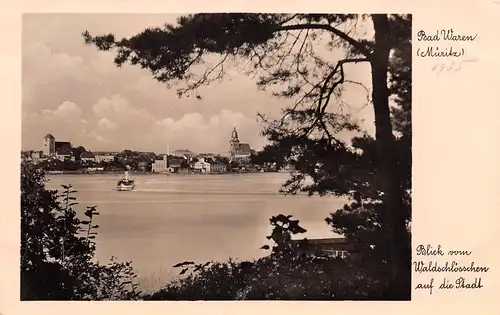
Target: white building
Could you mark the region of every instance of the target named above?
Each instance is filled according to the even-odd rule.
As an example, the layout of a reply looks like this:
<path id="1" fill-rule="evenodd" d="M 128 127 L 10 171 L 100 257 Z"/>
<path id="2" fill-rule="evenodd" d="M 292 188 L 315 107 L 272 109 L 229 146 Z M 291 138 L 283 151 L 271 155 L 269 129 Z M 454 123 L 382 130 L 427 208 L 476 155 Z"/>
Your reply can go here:
<path id="1" fill-rule="evenodd" d="M 55 139 L 51 134 L 47 134 L 44 138 L 43 140 L 43 144 L 42 151 L 45 156 L 51 156 L 55 154 Z"/>
<path id="2" fill-rule="evenodd" d="M 193 168 L 198 171 L 204 173 L 218 173 L 227 171 L 227 166 L 224 164 L 220 162 L 215 161 L 209 158 L 200 158 L 196 163 L 195 161 Z"/>
<path id="3" fill-rule="evenodd" d="M 56 152 L 56 156 L 55 154 L 56 159 L 57 159 L 63 162 L 66 160 L 70 160 L 74 162 L 75 160 L 75 158 L 71 152 L 67 152 L 64 151 L 60 152 Z"/>
<path id="4" fill-rule="evenodd" d="M 84 162 L 95 162 L 95 157 L 94 153 L 90 152 L 82 152 L 80 156 L 81 161 Z"/>
<path id="5" fill-rule="evenodd" d="M 94 158 L 96 163 L 107 162 L 113 162 L 115 159 L 115 155 L 114 153 L 102 152 L 95 152 L 94 154 Z"/>
<path id="6" fill-rule="evenodd" d="M 160 160 L 156 160 L 154 161 L 156 162 L 152 163 L 151 170 L 152 172 L 161 173 L 167 172 L 168 168 L 167 154 L 162 157 L 164 158 Z"/>

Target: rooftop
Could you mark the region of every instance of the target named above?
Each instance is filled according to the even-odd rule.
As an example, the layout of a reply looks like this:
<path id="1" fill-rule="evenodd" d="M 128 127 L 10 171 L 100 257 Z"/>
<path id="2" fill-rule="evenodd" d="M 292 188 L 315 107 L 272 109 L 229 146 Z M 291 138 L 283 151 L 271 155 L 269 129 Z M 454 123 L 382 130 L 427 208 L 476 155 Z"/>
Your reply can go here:
<path id="1" fill-rule="evenodd" d="M 237 149 L 230 153 L 237 155 L 249 155 L 253 152 L 252 151 L 249 144 L 247 143 L 240 143 Z"/>
<path id="2" fill-rule="evenodd" d="M 63 148 L 56 150 L 56 154 L 59 155 L 72 155 L 72 151 L 70 149 L 66 148 Z"/>
<path id="3" fill-rule="evenodd" d="M 56 141 L 55 144 L 55 149 L 56 151 L 60 151 L 65 150 L 63 151 L 71 150 L 72 147 L 70 142 L 66 141 Z"/>
<path id="4" fill-rule="evenodd" d="M 343 250 L 351 251 L 355 249 L 355 244 L 349 241 L 345 238 L 322 238 L 320 239 L 310 239 L 292 240 L 291 243 L 300 246 L 305 249 L 312 249 L 316 248 L 317 249 L 322 248 L 324 249 Z"/>
<path id="5" fill-rule="evenodd" d="M 168 164 L 170 165 L 168 166 L 175 167 L 179 167 L 181 166 L 183 161 L 185 160 L 181 159 L 170 159 Z"/>

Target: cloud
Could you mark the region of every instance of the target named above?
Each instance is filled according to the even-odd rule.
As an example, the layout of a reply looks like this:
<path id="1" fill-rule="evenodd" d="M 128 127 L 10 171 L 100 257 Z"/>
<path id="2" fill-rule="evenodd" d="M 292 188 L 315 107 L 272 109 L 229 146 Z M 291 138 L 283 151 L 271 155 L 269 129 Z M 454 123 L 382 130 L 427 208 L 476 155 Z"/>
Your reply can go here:
<path id="1" fill-rule="evenodd" d="M 48 133 L 52 134 L 59 140 L 69 140 L 75 143 L 85 143 L 86 135 L 91 129 L 87 120 L 82 117 L 82 111 L 79 105 L 70 101 L 65 101 L 58 105 L 52 110 L 47 109 L 40 112 L 25 112 L 22 117 L 22 124 L 23 128 L 22 132 L 23 146 L 25 141 L 30 148 L 35 149 L 41 149 L 42 138 Z"/>
<path id="2" fill-rule="evenodd" d="M 161 135 L 165 142 L 167 141 L 176 148 L 189 148 L 198 151 L 221 153 L 227 152 L 229 148 L 229 139 L 233 128 L 236 127 L 239 131 L 242 142 L 248 142 L 253 148 L 260 149 L 266 141 L 259 135 L 260 126 L 254 118 L 246 116 L 242 113 L 225 109 L 216 114 L 203 116 L 199 113 L 187 113 L 178 120 L 167 118 L 157 121 L 153 129 L 153 133 Z"/>
<path id="3" fill-rule="evenodd" d="M 22 149 L 35 149 L 40 147 L 41 140 L 46 133 L 52 133 L 57 139 L 68 140 L 93 150 L 122 150 L 126 148 L 140 150 L 163 151 L 168 141 L 172 148 L 189 148 L 196 151 L 226 152 L 232 128 L 236 125 L 242 140 L 258 150 L 266 141 L 259 135 L 262 127 L 256 120 L 257 111 L 276 117 L 282 108 L 292 105 L 291 101 L 273 98 L 269 92 L 258 92 L 253 79 L 232 70 L 232 77 L 201 90 L 203 101 L 192 98 L 178 98 L 175 90 L 155 81 L 149 72 L 136 66 L 125 66 L 118 68 L 113 64 L 114 55 L 110 52 L 101 52 L 89 45 L 85 45 L 81 35 L 81 31 L 88 30 L 93 34 L 114 33 L 118 36 L 129 36 L 141 31 L 147 26 L 161 25 L 165 21 L 175 21 L 175 15 L 70 15 L 62 14 L 54 15 L 34 14 L 23 17 L 22 56 L 22 99 Z M 355 86 L 345 92 L 353 112 L 357 112 L 365 101 L 363 90 Z M 369 69 L 349 69 L 349 81 L 369 77 Z M 370 125 L 373 121 L 373 113 L 367 109 L 358 115 L 365 117 Z"/>
<path id="4" fill-rule="evenodd" d="M 119 128 L 119 125 L 115 122 L 113 122 L 111 121 L 106 118 L 102 118 L 99 122 L 98 124 L 101 129 L 115 129 Z"/>
<path id="5" fill-rule="evenodd" d="M 70 77 L 81 76 L 83 71 L 85 71 L 83 67 L 84 61 L 82 57 L 77 55 L 73 56 L 63 52 L 59 53 L 54 53 L 46 46 L 38 42 L 36 42 L 23 49 L 23 68 L 30 71 L 30 75 L 25 77 L 27 79 L 32 81 L 36 80 L 51 79 L 58 79 Z M 38 76 L 32 74 L 39 74 Z"/>
<path id="6" fill-rule="evenodd" d="M 94 114 L 101 119 L 99 125 L 102 126 L 108 127 L 108 129 L 116 129 L 119 127 L 124 127 L 129 128 L 132 126 L 146 126 L 155 122 L 155 118 L 143 108 L 136 108 L 131 106 L 129 101 L 119 95 L 116 95 L 110 98 L 102 98 L 92 107 Z"/>
<path id="7" fill-rule="evenodd" d="M 229 137 L 233 127 L 237 125 L 241 135 L 247 136 L 247 141 L 252 140 L 258 146 L 262 146 L 262 139 L 256 130 L 260 130 L 255 119 L 246 116 L 240 112 L 235 112 L 226 109 L 212 115 L 206 115 L 196 112 L 189 112 L 176 119 L 172 117 L 156 117 L 143 108 L 133 107 L 130 101 L 119 95 L 108 98 L 102 98 L 92 106 L 94 115 L 99 119 L 93 136 L 101 142 L 113 143 L 113 150 L 130 149 L 164 151 L 168 142 L 172 148 L 188 148 L 196 151 L 227 152 Z"/>
<path id="8" fill-rule="evenodd" d="M 67 120 L 74 121 L 75 119 L 79 119 L 82 113 L 81 109 L 78 105 L 74 103 L 69 101 L 66 101 L 61 104 L 54 110 L 44 110 L 43 109 L 42 114 L 48 116 L 52 116 L 58 119 L 63 120 Z"/>

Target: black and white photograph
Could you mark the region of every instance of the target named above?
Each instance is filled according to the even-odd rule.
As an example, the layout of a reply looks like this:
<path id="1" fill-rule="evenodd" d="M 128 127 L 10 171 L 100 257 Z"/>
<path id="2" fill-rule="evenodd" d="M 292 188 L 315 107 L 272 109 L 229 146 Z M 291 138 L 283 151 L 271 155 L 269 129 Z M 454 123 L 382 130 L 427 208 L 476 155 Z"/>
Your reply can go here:
<path id="1" fill-rule="evenodd" d="M 110 14 L 106 13 L 25 13 L 22 18 L 22 41 L 20 297 L 21 301 L 159 301 L 317 300 L 330 301 L 411 301 L 412 142 L 412 14 L 379 13 L 262 13 Z"/>

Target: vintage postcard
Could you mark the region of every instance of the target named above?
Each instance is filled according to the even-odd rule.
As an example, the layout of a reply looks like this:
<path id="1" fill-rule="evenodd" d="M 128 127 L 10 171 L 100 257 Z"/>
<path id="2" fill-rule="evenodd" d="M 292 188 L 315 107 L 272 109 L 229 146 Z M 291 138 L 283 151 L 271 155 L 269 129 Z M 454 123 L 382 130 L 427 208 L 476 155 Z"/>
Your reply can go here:
<path id="1" fill-rule="evenodd" d="M 249 314 L 283 311 L 321 313 L 333 308 L 352 313 L 367 311 L 383 314 L 390 308 L 403 312 L 496 314 L 499 274 L 495 267 L 499 251 L 494 242 L 499 235 L 499 209 L 500 111 L 497 105 L 500 64 L 494 56 L 497 48 L 494 29 L 499 26 L 500 4 L 493 1 L 450 6 L 444 0 L 431 6 L 385 2 L 374 4 L 278 4 L 182 3 L 155 5 L 156 1 L 128 4 L 122 1 L 78 5 L 52 1 L 43 6 L 29 3 L 5 14 L 13 21 L 6 28 L 20 30 L 11 36 L 8 58 L 5 120 L 7 178 L 5 186 L 2 252 L 6 264 L 2 271 L 0 314 L 71 312 L 160 312 L 167 307 L 178 313 Z"/>

